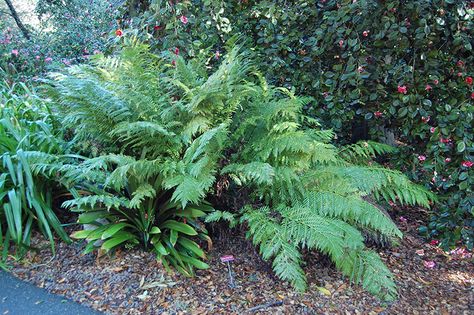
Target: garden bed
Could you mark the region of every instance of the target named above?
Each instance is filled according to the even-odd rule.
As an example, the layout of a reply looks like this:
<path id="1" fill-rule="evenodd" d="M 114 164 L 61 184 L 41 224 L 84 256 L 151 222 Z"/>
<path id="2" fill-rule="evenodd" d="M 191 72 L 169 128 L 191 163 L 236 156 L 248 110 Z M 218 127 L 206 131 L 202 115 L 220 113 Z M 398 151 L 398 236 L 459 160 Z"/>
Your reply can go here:
<path id="1" fill-rule="evenodd" d="M 227 237 L 216 240 L 213 248 L 209 253 L 210 270 L 198 271 L 198 277 L 188 279 L 178 275 L 172 276 L 166 275 L 161 265 L 155 260 L 153 255 L 136 249 L 119 252 L 113 257 L 96 258 L 95 254 L 81 255 L 84 243 L 58 244 L 56 255 L 52 259 L 50 250 L 45 250 L 39 254 L 31 254 L 20 263 L 15 264 L 12 271 L 16 276 L 54 293 L 60 294 L 98 310 L 113 314 L 220 314 L 243 313 L 256 306 L 273 302 L 281 301 L 283 305 L 262 309 L 261 313 L 294 314 L 433 314 L 467 314 L 474 311 L 474 267 L 471 254 L 460 250 L 447 254 L 435 246 L 425 243 L 416 235 L 415 222 L 400 223 L 400 228 L 405 234 L 402 244 L 395 248 L 379 250 L 381 257 L 396 277 L 399 293 L 399 300 L 393 303 L 382 302 L 357 286 L 353 286 L 324 257 L 308 254 L 306 261 L 312 262 L 305 267 L 309 280 L 309 290 L 303 294 L 298 294 L 288 285 L 276 278 L 271 271 L 271 266 L 262 261 L 251 245 L 241 237 Z M 229 289 L 226 265 L 220 262 L 219 256 L 233 254 L 236 259 L 233 265 L 238 287 Z M 49 245 L 36 236 L 33 241 L 38 245 Z"/>

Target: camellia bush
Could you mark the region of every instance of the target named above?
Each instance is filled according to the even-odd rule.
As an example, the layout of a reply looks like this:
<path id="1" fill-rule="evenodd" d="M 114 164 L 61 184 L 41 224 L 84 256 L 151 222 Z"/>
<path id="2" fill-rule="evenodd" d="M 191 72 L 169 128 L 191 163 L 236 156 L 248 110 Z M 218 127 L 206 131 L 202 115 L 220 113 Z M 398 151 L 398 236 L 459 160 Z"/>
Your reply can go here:
<path id="1" fill-rule="evenodd" d="M 441 201 L 434 210 L 426 226 L 419 227 L 426 237 L 442 239 L 441 245 L 446 248 L 463 241 L 469 248 L 473 247 L 474 207 L 472 166 L 474 162 L 473 153 L 473 104 L 474 100 L 473 69 L 474 59 L 472 51 L 474 2 L 458 0 L 383 1 L 379 0 L 261 1 L 128 1 L 127 11 L 134 4 L 134 17 L 122 25 L 119 35 L 137 34 L 152 45 L 155 50 L 191 58 L 207 58 L 210 65 L 219 59 L 225 48 L 223 43 L 237 33 L 255 53 L 258 63 L 270 82 L 311 96 L 315 99 L 305 106 L 306 113 L 321 118 L 323 125 L 337 133 L 341 144 L 367 138 L 397 145 L 399 149 L 392 162 L 393 167 L 401 169 L 411 177 L 442 196 Z"/>
<path id="2" fill-rule="evenodd" d="M 57 1 L 50 1 L 38 0 L 35 7 L 31 8 L 34 13 L 29 14 L 39 19 L 33 24 L 28 24 L 29 20 L 20 15 L 19 18 L 23 23 L 29 35 L 27 39 L 11 17 L 0 20 L 0 69 L 3 75 L 12 81 L 17 80 L 26 81 L 32 77 L 39 77 L 49 69 L 56 68 L 86 61 L 93 55 L 104 52 L 112 41 L 108 35 L 116 29 L 116 19 L 119 2 L 110 0 L 81 1 L 77 0 Z M 7 13 L 1 13 L 0 15 L 7 17 Z"/>

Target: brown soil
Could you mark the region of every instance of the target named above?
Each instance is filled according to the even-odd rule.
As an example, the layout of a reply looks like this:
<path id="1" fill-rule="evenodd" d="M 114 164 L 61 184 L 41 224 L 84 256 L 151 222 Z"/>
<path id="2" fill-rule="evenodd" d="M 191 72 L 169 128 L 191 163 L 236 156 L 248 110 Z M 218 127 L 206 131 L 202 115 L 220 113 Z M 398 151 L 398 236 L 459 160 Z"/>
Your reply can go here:
<path id="1" fill-rule="evenodd" d="M 151 254 L 135 249 L 119 252 L 113 257 L 103 257 L 97 260 L 94 254 L 81 255 L 84 244 L 58 244 L 56 255 L 52 257 L 51 251 L 46 249 L 38 254 L 30 254 L 23 260 L 14 264 L 12 272 L 18 277 L 51 291 L 110 314 L 235 314 L 250 313 L 251 307 L 274 302 L 282 302 L 282 306 L 275 306 L 259 309 L 260 314 L 289 314 L 474 314 L 474 266 L 471 253 L 446 253 L 434 246 L 425 243 L 415 234 L 415 223 L 401 223 L 400 228 L 406 233 L 401 246 L 389 249 L 377 250 L 395 276 L 399 292 L 399 299 L 392 303 L 382 302 L 359 287 L 352 285 L 329 263 L 327 258 L 314 254 L 306 255 L 309 290 L 303 294 L 297 293 L 287 284 L 275 278 L 268 263 L 262 261 L 252 246 L 240 236 L 218 240 L 209 254 L 210 270 L 198 271 L 195 278 L 190 279 L 177 275 L 167 275 Z M 229 288 L 227 268 L 218 257 L 231 253 L 236 259 L 232 266 L 237 282 L 236 288 Z M 48 246 L 39 236 L 34 238 L 36 245 Z M 424 261 L 435 261 L 434 269 L 425 266 Z"/>

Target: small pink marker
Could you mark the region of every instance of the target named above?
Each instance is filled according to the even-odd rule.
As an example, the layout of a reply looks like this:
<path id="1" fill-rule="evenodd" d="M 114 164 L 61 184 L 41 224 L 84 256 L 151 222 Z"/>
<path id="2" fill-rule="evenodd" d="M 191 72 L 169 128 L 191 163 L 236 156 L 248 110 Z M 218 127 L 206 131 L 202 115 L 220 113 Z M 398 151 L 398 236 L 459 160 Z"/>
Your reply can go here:
<path id="1" fill-rule="evenodd" d="M 230 262 L 235 260 L 234 256 L 232 255 L 226 255 L 220 257 L 221 262 L 226 263 L 227 263 L 229 275 L 229 279 L 230 281 L 229 286 L 232 288 L 236 287 L 235 286 L 234 281 L 230 264 Z"/>

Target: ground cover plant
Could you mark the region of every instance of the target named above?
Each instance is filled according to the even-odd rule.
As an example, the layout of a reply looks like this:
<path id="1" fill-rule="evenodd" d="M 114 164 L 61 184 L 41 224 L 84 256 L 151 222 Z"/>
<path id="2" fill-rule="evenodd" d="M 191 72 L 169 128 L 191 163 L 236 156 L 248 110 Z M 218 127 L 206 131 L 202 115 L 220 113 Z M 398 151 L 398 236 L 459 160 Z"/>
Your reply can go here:
<path id="1" fill-rule="evenodd" d="M 172 54 L 162 57 L 152 54 L 147 46 L 131 39 L 116 57 L 98 57 L 93 64 L 72 67 L 65 73 L 53 74 L 47 94 L 63 116 L 63 125 L 75 130 L 75 141 L 95 141 L 100 155 L 71 163 L 52 155 L 48 162 L 35 165 L 39 169 L 60 174 L 64 185 L 83 191 L 76 198 L 64 203 L 82 213 L 79 222 L 97 224 L 97 229 L 77 232 L 73 237 L 90 239 L 86 251 L 99 247 L 107 251 L 127 242 L 141 242 L 145 247 L 149 246 L 166 266 L 170 264 L 187 275 L 191 275 L 193 267 L 206 268 L 203 250 L 188 237 L 199 233 L 205 239 L 205 231 L 196 218 L 204 216 L 216 186 L 221 188 L 220 194 L 226 194 L 225 186 L 246 189 L 248 195 L 243 205 L 227 216 L 238 216 L 249 228 L 249 235 L 260 249 L 263 259 L 273 259 L 273 268 L 279 277 L 292 283 L 297 290 L 305 290 L 306 282 L 300 253 L 304 248 L 318 250 L 328 255 L 342 272 L 371 292 L 385 299 L 395 299 L 396 291 L 392 276 L 376 253 L 365 248 L 361 229 L 396 241 L 402 235 L 390 218 L 367 199 L 372 198 L 405 204 L 429 206 L 434 196 L 421 187 L 414 185 L 400 172 L 383 168 L 370 160 L 375 154 L 393 151 L 391 147 L 371 142 L 365 142 L 338 149 L 330 143 L 334 136 L 332 131 L 320 129 L 317 121 L 302 114 L 303 107 L 312 99 L 297 96 L 290 90 L 269 85 L 250 63 L 250 56 L 237 47 L 230 49 L 220 65 L 208 74 L 204 64 L 196 61 L 188 62 Z M 218 219 L 220 212 L 210 214 L 210 221 Z M 106 240 L 102 245 L 94 245 L 97 239 Z"/>
<path id="2" fill-rule="evenodd" d="M 129 0 L 128 4 L 134 7 L 133 12 L 125 8 L 125 16 L 133 16 L 132 22 L 125 20 L 121 26 L 125 35 L 137 33 L 157 51 L 172 51 L 189 58 L 203 55 L 215 62 L 224 53 L 226 40 L 237 34 L 245 38 L 249 48 L 256 52 L 255 56 L 262 72 L 272 84 L 296 89 L 298 93 L 312 96 L 315 100 L 305 106 L 305 111 L 308 115 L 319 118 L 326 128 L 332 128 L 338 135 L 338 143 L 343 144 L 367 138 L 397 145 L 399 149 L 393 156 L 392 165 L 441 196 L 441 200 L 420 230 L 425 237 L 438 239 L 445 250 L 461 241 L 469 248 L 473 247 L 474 208 L 472 188 L 474 184 L 472 175 L 473 157 L 473 61 L 472 47 L 474 2 L 459 0 L 381 1 L 377 0 L 271 1 L 161 1 Z"/>

